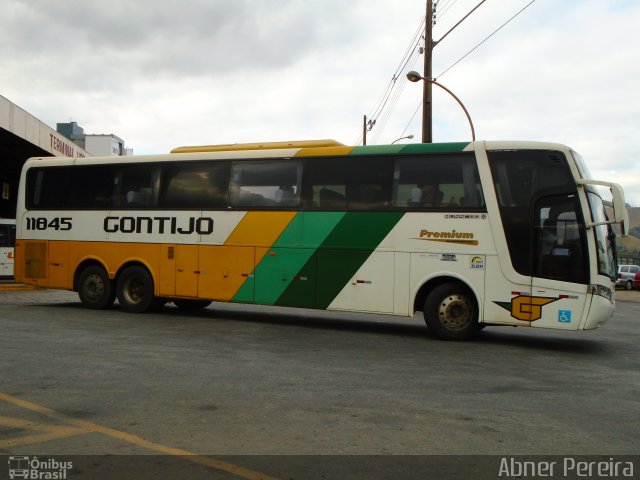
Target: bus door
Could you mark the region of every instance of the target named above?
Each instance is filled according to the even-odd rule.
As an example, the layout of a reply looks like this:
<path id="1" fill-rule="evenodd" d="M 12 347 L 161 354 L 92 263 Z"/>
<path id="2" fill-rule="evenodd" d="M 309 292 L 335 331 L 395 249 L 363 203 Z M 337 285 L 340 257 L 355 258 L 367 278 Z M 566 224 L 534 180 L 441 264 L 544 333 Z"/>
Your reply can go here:
<path id="1" fill-rule="evenodd" d="M 223 301 L 230 301 L 242 286 L 243 288 L 243 301 L 253 302 L 253 284 L 254 248 L 250 247 L 223 246 L 219 245 L 178 245 L 163 245 L 161 253 L 159 295 L 207 299 Z"/>
<path id="2" fill-rule="evenodd" d="M 531 291 L 530 320 L 533 326 L 556 328 L 577 329 L 585 310 L 589 272 L 585 226 L 576 194 L 559 194 L 539 198 L 534 206 Z"/>
<path id="3" fill-rule="evenodd" d="M 197 297 L 220 301 L 231 301 L 240 290 L 242 298 L 235 301 L 253 303 L 254 279 L 253 273 L 255 252 L 253 247 L 243 246 L 211 245 L 200 245 L 198 249 L 197 276 L 198 280 L 197 287 Z"/>
<path id="4" fill-rule="evenodd" d="M 165 244 L 161 246 L 159 270 L 159 295 L 170 297 L 176 296 L 187 297 L 197 297 L 198 278 L 196 273 L 198 268 L 198 245 Z"/>

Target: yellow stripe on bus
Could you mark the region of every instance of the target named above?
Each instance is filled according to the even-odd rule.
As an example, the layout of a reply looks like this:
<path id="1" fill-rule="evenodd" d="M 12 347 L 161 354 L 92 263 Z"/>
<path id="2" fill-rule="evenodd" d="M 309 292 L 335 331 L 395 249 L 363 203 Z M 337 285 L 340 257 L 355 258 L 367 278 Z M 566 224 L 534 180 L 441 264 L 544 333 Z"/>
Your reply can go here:
<path id="1" fill-rule="evenodd" d="M 242 250 L 249 250 L 245 248 L 236 248 L 235 275 L 230 275 L 228 285 L 224 292 L 225 300 L 231 300 L 247 281 L 253 281 L 252 275 L 255 268 L 260 262 L 269 249 L 295 217 L 298 212 L 270 212 L 266 211 L 258 212 L 254 211 L 247 213 L 225 242 L 224 246 L 235 247 L 256 247 L 250 249 L 253 255 L 249 257 L 238 255 Z M 242 280 L 238 281 L 237 270 L 241 271 Z"/>
<path id="2" fill-rule="evenodd" d="M 297 214 L 298 213 L 293 211 L 273 212 L 266 212 L 254 211 L 247 213 L 233 231 L 224 244 L 231 246 L 271 247 L 273 244 Z"/>
<path id="3" fill-rule="evenodd" d="M 326 147 L 318 148 L 314 147 L 301 149 L 296 155 L 296 157 L 326 156 L 345 156 L 350 154 L 354 147 L 342 146 L 336 146 L 332 147 Z"/>

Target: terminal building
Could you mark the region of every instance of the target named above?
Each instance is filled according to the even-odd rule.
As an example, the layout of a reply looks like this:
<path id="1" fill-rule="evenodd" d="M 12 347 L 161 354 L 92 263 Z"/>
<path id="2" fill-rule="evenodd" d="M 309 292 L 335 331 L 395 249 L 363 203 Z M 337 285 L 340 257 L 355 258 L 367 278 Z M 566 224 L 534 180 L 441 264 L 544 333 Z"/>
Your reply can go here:
<path id="1" fill-rule="evenodd" d="M 125 148 L 124 140 L 112 134 L 102 135 L 85 134 L 83 129 L 76 122 L 58 123 L 56 131 L 4 97 L 0 95 L 0 218 L 15 218 L 18 185 L 22 166 L 28 158 L 47 156 L 82 158 L 94 156 L 114 156 L 131 155 L 133 150 Z"/>
<path id="2" fill-rule="evenodd" d="M 132 149 L 125 148 L 124 140 L 113 134 L 85 134 L 84 129 L 75 122 L 57 123 L 57 132 L 69 139 L 92 156 L 124 156 L 133 154 Z"/>

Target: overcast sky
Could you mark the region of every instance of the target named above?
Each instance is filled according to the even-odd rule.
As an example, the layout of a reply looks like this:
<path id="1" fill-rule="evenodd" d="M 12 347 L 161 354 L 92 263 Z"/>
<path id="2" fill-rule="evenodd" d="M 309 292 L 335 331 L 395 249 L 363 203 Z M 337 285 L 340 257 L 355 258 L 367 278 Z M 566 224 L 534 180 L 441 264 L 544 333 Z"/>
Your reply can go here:
<path id="1" fill-rule="evenodd" d="M 426 14 L 424 0 L 132 0 L 3 0 L 0 21 L 0 93 L 55 129 L 56 122 L 76 121 L 88 133 L 114 133 L 138 154 L 163 153 L 182 145 L 331 138 L 349 145 L 361 140 L 362 115 L 372 113 Z M 473 119 L 478 139 L 513 139 L 553 141 L 570 145 L 584 156 L 594 177 L 623 184 L 629 202 L 640 207 L 640 168 L 635 137 L 640 131 L 639 82 L 640 2 L 633 0 L 538 0 L 453 68 L 448 68 L 528 4 L 531 0 L 488 0 L 434 49 L 434 75 L 464 102 Z M 411 133 L 420 141 L 420 112 L 414 116 L 421 98 L 421 86 L 406 82 L 404 74 L 396 81 L 398 97 L 393 110 L 386 110 L 368 136 L 368 143 L 387 143 Z M 434 91 L 434 141 L 469 140 L 470 130 L 463 112 L 445 92 Z M 438 39 L 480 0 L 439 0 L 434 38 Z M 421 70 L 422 56 L 414 67 Z"/>

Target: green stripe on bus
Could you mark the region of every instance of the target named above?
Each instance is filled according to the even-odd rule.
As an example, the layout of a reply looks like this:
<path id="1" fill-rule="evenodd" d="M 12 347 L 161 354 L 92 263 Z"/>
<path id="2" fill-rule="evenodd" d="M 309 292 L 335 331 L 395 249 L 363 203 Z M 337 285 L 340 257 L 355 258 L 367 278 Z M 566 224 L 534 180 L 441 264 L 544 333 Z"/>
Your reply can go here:
<path id="1" fill-rule="evenodd" d="M 395 145 L 380 145 L 362 146 L 358 146 L 353 148 L 349 155 L 362 155 L 385 154 L 394 154 L 398 153 L 403 149 L 404 145 L 397 144 Z"/>
<path id="2" fill-rule="evenodd" d="M 378 246 L 403 216 L 402 212 L 348 212 L 344 216 L 300 270 L 297 275 L 298 280 L 291 282 L 274 304 L 281 305 L 326 309 Z M 304 277 L 308 280 L 299 280 Z"/>
<path id="3" fill-rule="evenodd" d="M 399 153 L 406 154 L 431 153 L 444 153 L 461 152 L 471 144 L 468 142 L 452 142 L 448 143 L 417 144 L 405 145 Z"/>
<path id="4" fill-rule="evenodd" d="M 349 155 L 365 155 L 388 154 L 395 154 L 400 153 L 404 154 L 433 153 L 443 153 L 462 152 L 470 143 L 468 142 L 450 142 L 446 143 L 416 144 L 377 145 L 365 146 L 355 146 Z"/>
<path id="5" fill-rule="evenodd" d="M 309 212 L 297 214 L 256 267 L 253 273 L 255 281 L 255 294 L 254 290 L 254 282 L 247 282 L 241 287 L 232 300 L 236 302 L 253 302 L 261 304 L 274 304 L 282 294 L 291 282 L 300 282 L 303 286 L 311 286 L 315 280 L 299 274 L 309 259 L 344 216 L 345 212 Z M 305 305 L 309 301 L 304 299 Z"/>

